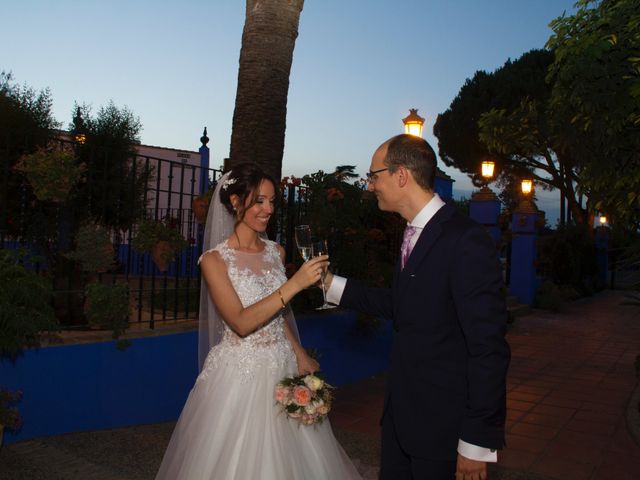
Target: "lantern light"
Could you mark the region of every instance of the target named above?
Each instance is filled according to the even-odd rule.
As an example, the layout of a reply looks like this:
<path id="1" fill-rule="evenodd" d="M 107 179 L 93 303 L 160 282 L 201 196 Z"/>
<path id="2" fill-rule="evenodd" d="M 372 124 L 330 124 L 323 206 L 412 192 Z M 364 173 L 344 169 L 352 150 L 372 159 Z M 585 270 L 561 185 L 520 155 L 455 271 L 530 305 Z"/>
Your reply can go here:
<path id="1" fill-rule="evenodd" d="M 405 133 L 416 136 L 422 138 L 423 134 L 423 128 L 425 119 L 417 114 L 417 109 L 410 109 L 410 114 L 406 117 L 402 119 L 404 125 Z"/>
<path id="2" fill-rule="evenodd" d="M 522 193 L 526 195 L 530 194 L 532 192 L 533 184 L 531 179 L 523 179 L 521 183 L 521 185 Z"/>
<path id="3" fill-rule="evenodd" d="M 602 214 L 601 214 L 599 218 L 599 221 L 601 226 L 605 226 L 607 222 L 607 218 L 606 215 Z"/>
<path id="4" fill-rule="evenodd" d="M 483 177 L 488 180 L 492 178 L 494 174 L 495 164 L 495 162 L 491 161 L 483 161 L 481 165 L 481 171 L 482 177 Z"/>

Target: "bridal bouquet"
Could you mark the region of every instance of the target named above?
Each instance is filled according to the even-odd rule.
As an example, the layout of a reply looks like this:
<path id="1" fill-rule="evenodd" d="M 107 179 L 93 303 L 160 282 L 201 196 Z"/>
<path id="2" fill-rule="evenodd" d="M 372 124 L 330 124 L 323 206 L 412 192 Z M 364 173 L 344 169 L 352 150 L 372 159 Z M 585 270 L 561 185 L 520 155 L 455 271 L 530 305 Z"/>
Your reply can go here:
<path id="1" fill-rule="evenodd" d="M 276 402 L 287 416 L 296 420 L 304 425 L 311 425 L 322 422 L 329 412 L 331 408 L 332 396 L 331 390 L 333 387 L 325 382 L 317 376 L 312 374 L 284 378 L 276 385 L 274 395 Z"/>

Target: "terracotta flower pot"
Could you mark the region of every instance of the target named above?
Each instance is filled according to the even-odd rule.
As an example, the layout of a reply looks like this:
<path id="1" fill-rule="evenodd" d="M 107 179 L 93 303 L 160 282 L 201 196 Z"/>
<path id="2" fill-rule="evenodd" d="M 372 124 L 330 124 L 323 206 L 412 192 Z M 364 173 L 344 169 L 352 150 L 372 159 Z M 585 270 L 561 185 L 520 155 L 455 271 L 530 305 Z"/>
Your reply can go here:
<path id="1" fill-rule="evenodd" d="M 209 203 L 205 199 L 201 198 L 195 198 L 192 202 L 192 211 L 197 222 L 201 224 L 205 224 L 208 211 Z"/>
<path id="2" fill-rule="evenodd" d="M 151 255 L 153 260 L 158 269 L 162 272 L 165 272 L 170 264 L 174 257 L 175 253 L 171 246 L 169 242 L 164 240 L 159 242 L 152 248 Z"/>

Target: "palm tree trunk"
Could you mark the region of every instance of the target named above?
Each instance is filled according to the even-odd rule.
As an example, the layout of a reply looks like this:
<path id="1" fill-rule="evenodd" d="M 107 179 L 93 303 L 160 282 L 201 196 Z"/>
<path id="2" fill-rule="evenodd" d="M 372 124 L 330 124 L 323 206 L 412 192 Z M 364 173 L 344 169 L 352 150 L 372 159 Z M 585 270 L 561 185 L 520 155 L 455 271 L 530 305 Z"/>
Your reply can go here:
<path id="1" fill-rule="evenodd" d="M 286 110 L 290 73 L 295 43 L 298 33 L 299 18 L 305 0 L 246 0 L 246 16 L 242 40 L 236 99 L 231 139 L 229 167 L 242 162 L 250 162 L 257 163 L 278 181 L 281 176 L 282 159 L 286 126 Z"/>

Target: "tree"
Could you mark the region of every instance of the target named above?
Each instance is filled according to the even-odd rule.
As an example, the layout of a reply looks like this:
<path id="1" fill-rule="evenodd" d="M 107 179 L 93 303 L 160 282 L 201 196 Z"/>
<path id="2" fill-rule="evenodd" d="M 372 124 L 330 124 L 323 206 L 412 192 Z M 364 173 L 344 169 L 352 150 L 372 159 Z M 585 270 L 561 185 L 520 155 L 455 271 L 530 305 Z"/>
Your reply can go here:
<path id="1" fill-rule="evenodd" d="M 277 180 L 281 178 L 281 170 L 286 124 L 286 109 L 290 72 L 295 42 L 298 34 L 299 17 L 305 0 L 246 0 L 246 16 L 242 40 L 235 109 L 233 119 L 229 166 L 244 162 L 254 162 L 260 166 Z"/>
<path id="2" fill-rule="evenodd" d="M 140 143 L 139 134 L 142 127 L 138 118 L 126 107 L 119 108 L 111 101 L 105 106 L 100 108 L 95 116 L 88 105 L 75 105 L 75 115 L 69 127 L 72 137 L 81 140 L 76 147 L 78 160 L 86 165 L 86 182 L 77 196 L 76 208 L 81 217 L 91 218 L 108 227 L 127 230 L 133 222 L 144 215 L 144 189 L 152 172 L 144 171 L 144 167 L 135 161 L 137 154 L 135 146 Z"/>
<path id="3" fill-rule="evenodd" d="M 556 53 L 547 78 L 553 85 L 550 107 L 555 129 L 565 130 L 563 147 L 576 152 L 575 158 L 580 170 L 579 188 L 592 199 L 594 210 L 607 212 L 607 216 L 637 230 L 640 224 L 640 0 L 578 0 L 576 14 L 557 18 L 550 24 L 554 32 L 546 45 Z"/>
<path id="4" fill-rule="evenodd" d="M 0 74 L 0 235 L 23 236 L 26 223 L 18 218 L 29 214 L 27 207 L 27 201 L 30 195 L 21 177 L 13 174 L 13 169 L 21 156 L 35 152 L 39 148 L 44 147 L 50 142 L 53 129 L 58 126 L 51 113 L 52 103 L 50 91 L 46 89 L 38 92 L 26 85 L 21 87 L 15 84 L 11 74 L 3 71 Z"/>
<path id="5" fill-rule="evenodd" d="M 447 111 L 439 115 L 434 126 L 434 134 L 439 138 L 439 154 L 445 163 L 470 175 L 476 185 L 480 185 L 479 167 L 483 159 L 490 158 L 496 162 L 499 183 L 506 187 L 502 197 L 511 198 L 512 177 L 519 178 L 530 174 L 538 184 L 547 189 L 558 188 L 567 201 L 577 223 L 587 223 L 587 210 L 582 207 L 578 193 L 575 188 L 578 172 L 570 150 L 563 148 L 562 135 L 552 130 L 548 110 L 552 87 L 546 80 L 548 69 L 554 59 L 553 53 L 547 50 L 531 50 L 515 61 L 508 60 L 502 67 L 489 74 L 479 70 L 471 80 L 467 80 Z"/>

